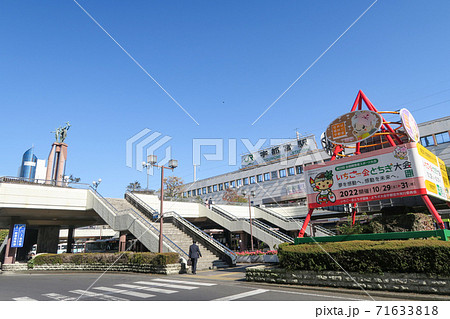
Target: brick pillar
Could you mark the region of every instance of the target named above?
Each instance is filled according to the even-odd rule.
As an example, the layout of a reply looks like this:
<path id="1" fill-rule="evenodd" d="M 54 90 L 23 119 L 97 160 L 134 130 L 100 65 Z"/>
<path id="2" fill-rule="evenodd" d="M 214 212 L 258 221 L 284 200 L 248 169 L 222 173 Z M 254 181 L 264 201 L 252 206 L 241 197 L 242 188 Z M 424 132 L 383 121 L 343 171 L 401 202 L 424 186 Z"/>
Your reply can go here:
<path id="1" fill-rule="evenodd" d="M 119 252 L 127 251 L 126 250 L 126 232 L 120 232 L 119 243 Z"/>

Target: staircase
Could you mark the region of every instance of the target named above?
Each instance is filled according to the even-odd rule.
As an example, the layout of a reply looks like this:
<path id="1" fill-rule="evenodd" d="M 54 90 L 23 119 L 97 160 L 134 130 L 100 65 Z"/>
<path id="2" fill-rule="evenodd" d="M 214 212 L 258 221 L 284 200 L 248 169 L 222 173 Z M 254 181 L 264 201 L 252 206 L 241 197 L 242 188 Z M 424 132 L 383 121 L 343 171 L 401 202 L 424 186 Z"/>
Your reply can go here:
<path id="1" fill-rule="evenodd" d="M 234 253 L 198 228 L 179 215 L 175 212 L 166 212 L 164 215 L 164 221 L 163 234 L 168 238 L 180 249 L 188 255 L 189 247 L 195 239 L 203 256 L 198 261 L 197 267 L 199 270 L 204 269 L 211 269 L 227 267 L 236 263 L 236 257 Z M 149 221 L 159 216 L 158 212 L 130 192 L 125 193 L 125 200 L 119 199 L 111 199 L 111 203 L 114 203 L 118 207 L 125 211 L 131 208 L 136 210 L 143 216 L 147 216 L 148 221 L 155 227 L 159 229 L 160 223 Z M 186 259 L 188 256 L 179 255 Z M 127 202 L 126 205 L 123 201 Z"/>
<path id="2" fill-rule="evenodd" d="M 189 253 L 189 247 L 193 241 L 192 237 L 188 235 L 171 223 L 164 223 L 163 233 L 169 238 L 178 246 L 186 252 Z M 197 268 L 199 270 L 205 269 L 209 269 L 224 268 L 229 266 L 227 263 L 221 260 L 211 251 L 198 241 L 197 244 L 199 246 L 202 257 L 198 259 Z M 154 224 L 159 226 L 159 222 Z"/>

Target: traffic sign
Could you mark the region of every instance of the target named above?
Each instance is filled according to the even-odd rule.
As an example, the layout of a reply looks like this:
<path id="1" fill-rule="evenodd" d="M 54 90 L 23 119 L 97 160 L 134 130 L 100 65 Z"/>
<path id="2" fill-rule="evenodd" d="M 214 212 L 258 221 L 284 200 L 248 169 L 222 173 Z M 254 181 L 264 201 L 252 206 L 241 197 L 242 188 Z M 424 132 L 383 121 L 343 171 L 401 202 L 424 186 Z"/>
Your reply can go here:
<path id="1" fill-rule="evenodd" d="M 26 226 L 25 224 L 15 224 L 13 230 L 12 238 L 11 242 L 11 246 L 12 248 L 19 247 L 23 247 L 25 234 Z"/>

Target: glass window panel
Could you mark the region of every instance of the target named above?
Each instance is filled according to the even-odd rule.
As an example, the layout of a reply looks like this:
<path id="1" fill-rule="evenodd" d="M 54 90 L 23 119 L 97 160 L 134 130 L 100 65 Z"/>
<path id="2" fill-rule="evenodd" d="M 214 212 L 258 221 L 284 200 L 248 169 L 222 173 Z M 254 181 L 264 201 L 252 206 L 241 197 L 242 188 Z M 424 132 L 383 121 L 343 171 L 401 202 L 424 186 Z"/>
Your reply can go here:
<path id="1" fill-rule="evenodd" d="M 444 132 L 436 134 L 435 135 L 435 136 L 437 144 L 440 144 L 450 142 L 450 137 L 448 132 Z"/>
<path id="2" fill-rule="evenodd" d="M 289 169 L 288 167 L 288 176 L 292 176 L 295 175 L 295 171 L 294 167 L 290 167 Z"/>

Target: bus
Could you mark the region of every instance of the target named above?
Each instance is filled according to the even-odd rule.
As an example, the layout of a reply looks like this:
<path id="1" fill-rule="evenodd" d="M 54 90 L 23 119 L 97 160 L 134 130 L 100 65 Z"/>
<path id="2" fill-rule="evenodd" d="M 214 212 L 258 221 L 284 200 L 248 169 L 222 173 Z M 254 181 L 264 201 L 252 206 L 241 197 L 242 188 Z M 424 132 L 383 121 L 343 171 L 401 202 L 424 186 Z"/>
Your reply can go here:
<path id="1" fill-rule="evenodd" d="M 107 253 L 118 252 L 119 250 L 119 238 L 111 238 L 107 239 L 104 239 L 92 241 L 87 241 L 85 244 L 85 248 L 84 252 L 87 253 Z"/>

